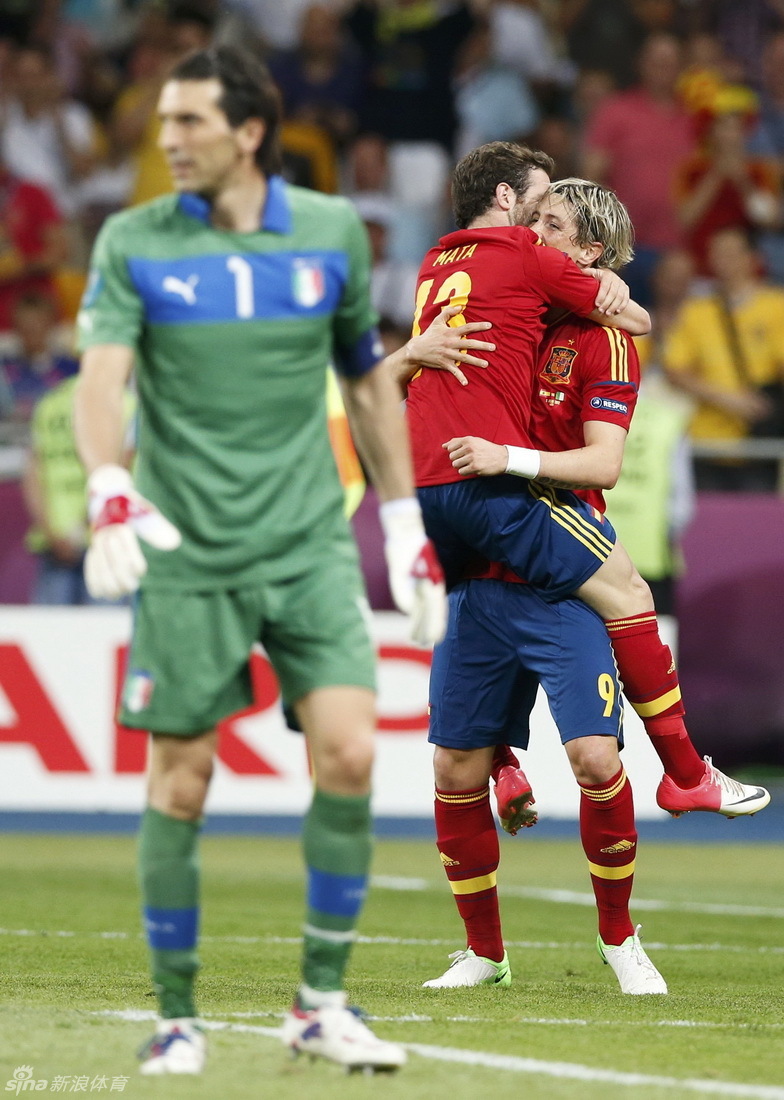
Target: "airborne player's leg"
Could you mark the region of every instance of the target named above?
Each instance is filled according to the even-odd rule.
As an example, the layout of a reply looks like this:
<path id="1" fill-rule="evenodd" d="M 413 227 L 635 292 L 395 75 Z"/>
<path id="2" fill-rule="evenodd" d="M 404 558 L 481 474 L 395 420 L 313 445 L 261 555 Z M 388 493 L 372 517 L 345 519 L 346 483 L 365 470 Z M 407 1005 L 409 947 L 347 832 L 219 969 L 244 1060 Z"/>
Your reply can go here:
<path id="1" fill-rule="evenodd" d="M 502 828 L 511 835 L 515 836 L 521 827 L 533 827 L 538 819 L 538 813 L 534 808 L 535 802 L 531 785 L 522 769 L 518 758 L 507 745 L 499 744 L 495 748 L 490 775 L 494 781 L 498 815 Z"/>
<path id="2" fill-rule="evenodd" d="M 693 810 L 713 811 L 729 817 L 756 813 L 770 802 L 770 795 L 765 788 L 739 783 L 715 768 L 709 759 L 700 760 L 686 728 L 676 665 L 669 649 L 660 638 L 653 600 L 649 587 L 639 575 L 622 545 L 617 542 L 605 563 L 575 593 L 601 615 L 609 632 L 626 696 L 641 718 L 666 772 L 656 794 L 659 805 L 676 817 Z"/>

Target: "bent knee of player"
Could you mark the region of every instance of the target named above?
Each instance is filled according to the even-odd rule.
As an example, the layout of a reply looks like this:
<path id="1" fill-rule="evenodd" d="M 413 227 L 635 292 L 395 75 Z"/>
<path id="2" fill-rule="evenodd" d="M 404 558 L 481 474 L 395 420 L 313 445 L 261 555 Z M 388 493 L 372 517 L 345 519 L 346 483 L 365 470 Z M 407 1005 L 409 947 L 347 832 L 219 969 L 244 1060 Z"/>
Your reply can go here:
<path id="1" fill-rule="evenodd" d="M 622 545 L 617 542 L 607 559 L 593 575 L 576 591 L 576 595 L 596 611 L 605 621 L 644 613 L 654 610 L 654 600 L 649 586 L 642 578 Z"/>
<path id="2" fill-rule="evenodd" d="M 477 789 L 489 782 L 493 748 L 462 750 L 437 745 L 434 752 L 434 778 L 436 787 L 440 790 L 466 790 Z"/>
<path id="3" fill-rule="evenodd" d="M 591 735 L 570 740 L 566 745 L 566 750 L 573 773 L 578 784 L 586 786 L 595 786 L 607 781 L 617 774 L 621 766 L 617 740 L 613 737 Z"/>
<path id="4" fill-rule="evenodd" d="M 339 795 L 363 795 L 369 792 L 374 752 L 374 740 L 377 721 L 374 692 L 364 688 L 337 686 L 315 690 L 298 701 L 294 707 L 297 718 L 307 737 L 316 784 L 322 791 Z"/>
<path id="5" fill-rule="evenodd" d="M 374 755 L 373 732 L 364 730 L 345 734 L 337 739 L 321 739 L 317 742 L 310 741 L 316 785 L 324 792 L 341 795 L 362 795 L 369 792 Z"/>
<path id="6" fill-rule="evenodd" d="M 153 734 L 148 779 L 148 801 L 150 806 L 165 814 L 183 820 L 197 820 L 202 814 L 213 770 L 216 741 L 215 733 L 211 732 L 192 738 L 170 737 Z"/>

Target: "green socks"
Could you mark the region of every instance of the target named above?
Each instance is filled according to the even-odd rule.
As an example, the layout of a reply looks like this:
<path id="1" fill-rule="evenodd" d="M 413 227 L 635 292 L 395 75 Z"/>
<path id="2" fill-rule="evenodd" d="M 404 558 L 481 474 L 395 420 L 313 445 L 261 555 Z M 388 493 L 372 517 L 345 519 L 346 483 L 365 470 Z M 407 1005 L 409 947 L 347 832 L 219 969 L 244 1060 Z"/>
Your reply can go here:
<path id="1" fill-rule="evenodd" d="M 197 957 L 199 874 L 197 855 L 197 843 L 200 825 L 174 818 L 148 807 L 142 816 L 138 852 L 145 929 L 151 956 L 152 975 L 162 1018 L 191 1017 L 196 1015 L 193 997 L 194 979 L 199 966 Z"/>
<path id="2" fill-rule="evenodd" d="M 355 928 L 365 898 L 372 850 L 370 796 L 351 797 L 328 794 L 316 789 L 303 829 L 303 849 L 307 870 L 307 911 L 304 929 L 303 982 L 312 990 L 329 992 L 342 989 L 344 972 L 355 937 Z"/>

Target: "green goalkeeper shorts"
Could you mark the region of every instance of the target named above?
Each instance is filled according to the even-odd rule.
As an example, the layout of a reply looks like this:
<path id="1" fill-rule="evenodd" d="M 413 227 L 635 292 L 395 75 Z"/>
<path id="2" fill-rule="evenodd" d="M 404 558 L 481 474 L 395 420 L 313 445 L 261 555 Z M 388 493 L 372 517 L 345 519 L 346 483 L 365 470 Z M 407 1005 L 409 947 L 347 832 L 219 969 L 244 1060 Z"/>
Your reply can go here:
<path id="1" fill-rule="evenodd" d="M 308 573 L 274 583 L 263 583 L 231 591 L 175 592 L 153 588 L 143 589 L 137 598 L 131 647 L 119 718 L 127 726 L 164 734 L 193 735 L 213 728 L 218 721 L 253 703 L 248 656 L 254 643 L 261 642 L 279 679 L 283 703 L 287 709 L 314 689 L 333 686 L 358 686 L 375 690 L 375 654 L 369 634 L 369 614 L 362 581 L 354 560 L 329 556 L 314 562 Z"/>

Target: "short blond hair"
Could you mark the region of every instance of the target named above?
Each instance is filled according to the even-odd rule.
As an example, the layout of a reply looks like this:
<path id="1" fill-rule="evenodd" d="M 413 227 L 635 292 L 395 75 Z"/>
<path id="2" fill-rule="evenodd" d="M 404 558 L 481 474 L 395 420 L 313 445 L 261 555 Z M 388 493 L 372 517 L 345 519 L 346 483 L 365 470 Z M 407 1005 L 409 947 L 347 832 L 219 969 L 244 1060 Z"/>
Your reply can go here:
<path id="1" fill-rule="evenodd" d="M 576 228 L 575 243 L 584 248 L 598 241 L 604 250 L 596 263 L 616 271 L 633 259 L 634 230 L 626 208 L 611 189 L 591 181 L 575 178 L 568 178 L 551 183 L 546 196 L 557 196 L 565 202 L 574 218 Z"/>

